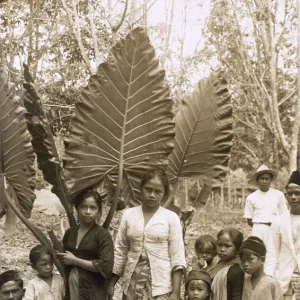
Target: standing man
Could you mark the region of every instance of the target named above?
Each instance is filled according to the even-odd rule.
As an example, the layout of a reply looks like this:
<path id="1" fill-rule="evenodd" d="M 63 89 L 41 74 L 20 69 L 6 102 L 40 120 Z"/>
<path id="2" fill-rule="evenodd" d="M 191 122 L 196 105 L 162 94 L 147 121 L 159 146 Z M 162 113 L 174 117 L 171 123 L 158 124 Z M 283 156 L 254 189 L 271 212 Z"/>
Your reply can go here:
<path id="1" fill-rule="evenodd" d="M 275 277 L 281 286 L 285 300 L 294 300 L 299 299 L 300 295 L 300 215 L 300 171 L 296 171 L 292 173 L 286 188 L 286 196 L 290 207 L 290 211 L 287 211 L 283 214 L 275 219 L 271 227 L 270 238 L 267 247 L 267 252 L 265 266 L 265 271 L 267 274 Z"/>
<path id="2" fill-rule="evenodd" d="M 256 182 L 259 188 L 259 189 L 249 195 L 246 199 L 246 203 L 244 213 L 244 218 L 246 218 L 249 224 L 252 228 L 252 236 L 256 236 L 260 238 L 267 245 L 268 240 L 270 231 L 270 227 L 275 217 L 280 215 L 287 211 L 286 200 L 284 194 L 280 191 L 276 189 L 270 187 L 272 180 L 274 180 L 276 176 L 275 172 L 264 165 L 261 165 L 257 170 L 251 179 Z"/>
<path id="3" fill-rule="evenodd" d="M 16 271 L 9 270 L 0 274 L 0 300 L 19 300 L 23 299 L 24 293 L 25 291 L 23 287 L 23 281 L 20 276 L 18 272 Z"/>

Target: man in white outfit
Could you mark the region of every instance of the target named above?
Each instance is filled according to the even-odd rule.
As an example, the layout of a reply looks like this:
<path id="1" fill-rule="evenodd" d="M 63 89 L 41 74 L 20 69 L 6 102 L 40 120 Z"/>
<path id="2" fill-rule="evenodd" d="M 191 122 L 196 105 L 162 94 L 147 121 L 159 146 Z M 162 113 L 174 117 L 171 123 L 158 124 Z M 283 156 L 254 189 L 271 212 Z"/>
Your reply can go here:
<path id="1" fill-rule="evenodd" d="M 244 218 L 246 218 L 249 224 L 252 228 L 252 236 L 256 236 L 263 240 L 266 246 L 268 241 L 270 231 L 270 227 L 274 219 L 278 216 L 282 214 L 287 211 L 286 200 L 284 194 L 280 191 L 274 188 L 270 188 L 271 182 L 275 179 L 276 175 L 275 171 L 271 170 L 266 166 L 262 164 L 256 171 L 252 178 L 258 185 L 259 189 L 249 195 L 246 199 L 246 203 L 244 213 Z"/>
<path id="2" fill-rule="evenodd" d="M 296 171 L 292 173 L 286 188 L 286 196 L 291 210 L 286 212 L 274 220 L 271 227 L 271 231 L 269 241 L 267 245 L 267 252 L 265 266 L 265 271 L 267 274 L 275 277 L 281 286 L 285 300 L 298 300 L 300 296 L 300 171 Z"/>

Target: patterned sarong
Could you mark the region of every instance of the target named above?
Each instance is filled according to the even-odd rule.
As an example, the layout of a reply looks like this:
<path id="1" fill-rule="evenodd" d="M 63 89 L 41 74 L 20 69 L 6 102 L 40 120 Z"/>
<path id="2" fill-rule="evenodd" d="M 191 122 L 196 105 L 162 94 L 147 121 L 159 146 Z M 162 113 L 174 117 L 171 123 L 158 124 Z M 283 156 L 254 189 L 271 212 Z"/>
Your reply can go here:
<path id="1" fill-rule="evenodd" d="M 291 280 L 291 286 L 294 294 L 293 296 L 293 300 L 300 300 L 300 275 L 296 274 L 294 274 Z"/>
<path id="2" fill-rule="evenodd" d="M 170 293 L 163 295 L 152 297 L 152 293 L 151 284 L 152 286 L 151 277 L 151 271 L 150 264 L 148 259 L 144 257 L 139 260 L 131 278 L 130 284 L 126 293 L 126 295 L 123 295 L 123 300 L 165 300 L 169 299 Z"/>

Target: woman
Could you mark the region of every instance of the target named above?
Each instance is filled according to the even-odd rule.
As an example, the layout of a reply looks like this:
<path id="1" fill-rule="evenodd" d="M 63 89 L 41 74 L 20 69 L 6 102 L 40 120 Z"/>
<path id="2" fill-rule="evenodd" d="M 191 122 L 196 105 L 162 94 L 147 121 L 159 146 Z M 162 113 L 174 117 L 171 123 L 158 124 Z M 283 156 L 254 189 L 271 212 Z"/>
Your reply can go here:
<path id="1" fill-rule="evenodd" d="M 76 197 L 74 202 L 77 212 L 79 221 L 79 225 L 73 227 L 67 230 L 63 239 L 63 244 L 65 249 L 65 253 L 56 253 L 66 265 L 70 266 L 70 272 L 68 280 L 71 300 L 85 300 L 107 299 L 107 281 L 111 278 L 113 263 L 113 244 L 112 239 L 108 231 L 95 223 L 96 219 L 102 214 L 102 202 L 99 194 L 95 191 L 91 190 Z"/>
<path id="2" fill-rule="evenodd" d="M 110 299 L 112 299 L 114 287 L 119 278 L 123 275 L 123 291 L 125 300 L 142 300 L 163 299 L 180 300 L 180 288 L 182 275 L 186 265 L 181 225 L 178 216 L 174 213 L 160 206 L 163 199 L 168 196 L 169 190 L 169 185 L 167 177 L 164 171 L 160 169 L 152 169 L 145 173 L 141 181 L 141 194 L 142 206 L 131 208 L 124 212 L 119 229 L 115 244 L 115 263 L 113 271 L 113 276 L 109 288 Z"/>

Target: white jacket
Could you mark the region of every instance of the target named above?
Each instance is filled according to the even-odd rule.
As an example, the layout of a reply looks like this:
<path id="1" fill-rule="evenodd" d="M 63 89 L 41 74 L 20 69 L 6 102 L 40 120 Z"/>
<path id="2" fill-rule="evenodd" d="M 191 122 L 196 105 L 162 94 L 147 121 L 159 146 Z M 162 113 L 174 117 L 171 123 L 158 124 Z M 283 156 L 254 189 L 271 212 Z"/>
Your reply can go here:
<path id="1" fill-rule="evenodd" d="M 287 291 L 294 271 L 297 264 L 300 271 L 300 253 L 296 253 L 295 246 L 293 241 L 291 224 L 291 220 L 290 211 L 288 211 L 276 218 L 273 222 L 271 227 L 271 231 L 269 239 L 267 246 L 267 252 L 265 266 L 265 271 L 267 274 L 275 277 L 279 283 L 281 287 L 284 295 Z"/>

